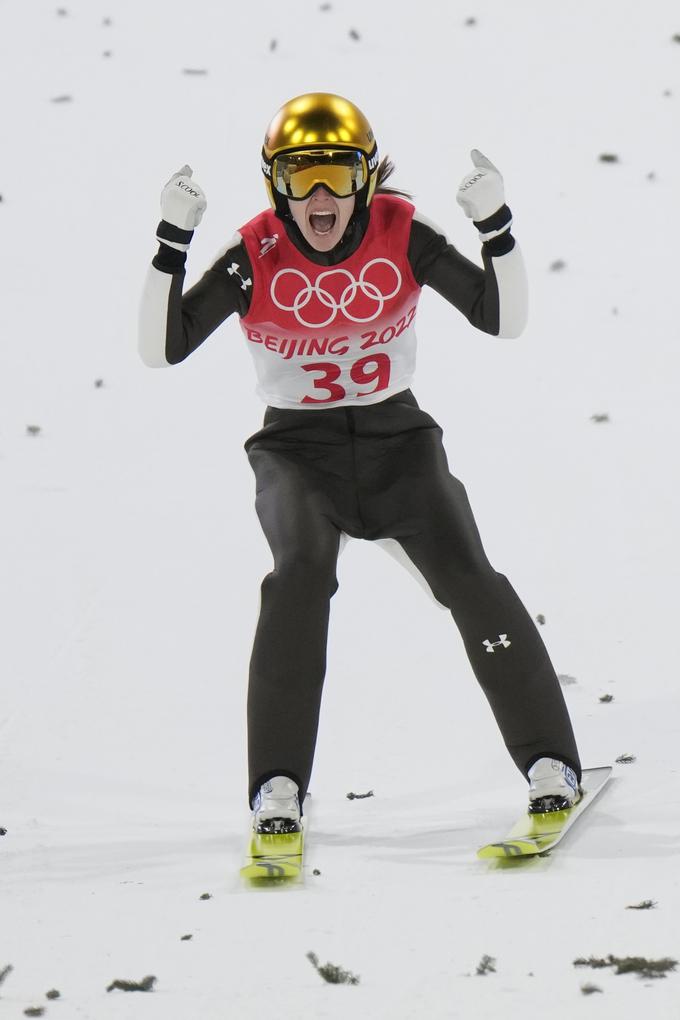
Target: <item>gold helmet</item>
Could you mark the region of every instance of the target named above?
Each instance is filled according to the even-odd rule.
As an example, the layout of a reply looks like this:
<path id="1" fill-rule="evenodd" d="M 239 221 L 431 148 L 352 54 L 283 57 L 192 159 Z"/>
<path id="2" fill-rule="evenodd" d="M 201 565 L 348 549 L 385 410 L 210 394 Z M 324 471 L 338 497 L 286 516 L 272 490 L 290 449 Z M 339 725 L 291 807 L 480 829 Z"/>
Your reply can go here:
<path id="1" fill-rule="evenodd" d="M 286 212 L 288 199 L 299 200 L 307 197 L 319 186 L 324 186 L 339 198 L 357 194 L 360 208 L 370 204 L 377 183 L 378 151 L 372 129 L 363 113 L 351 102 L 343 97 L 326 93 L 309 93 L 290 100 L 276 113 L 267 130 L 262 151 L 262 169 L 270 202 L 277 212 Z"/>

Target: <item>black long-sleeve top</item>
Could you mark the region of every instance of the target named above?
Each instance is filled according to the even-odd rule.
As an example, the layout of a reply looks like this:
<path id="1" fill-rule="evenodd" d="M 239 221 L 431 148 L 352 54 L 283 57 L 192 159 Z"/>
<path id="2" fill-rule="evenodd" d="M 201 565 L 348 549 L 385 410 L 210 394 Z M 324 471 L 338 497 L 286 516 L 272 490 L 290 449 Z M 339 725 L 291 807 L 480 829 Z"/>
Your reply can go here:
<path id="1" fill-rule="evenodd" d="M 161 242 L 148 273 L 140 307 L 139 350 L 143 361 L 151 367 L 163 367 L 181 362 L 199 346 L 234 312 L 244 317 L 248 310 L 251 292 L 242 288 L 241 279 L 252 275 L 252 267 L 241 236 L 237 233 L 197 283 L 184 293 L 186 254 Z M 463 256 L 449 241 L 443 231 L 415 210 L 408 245 L 408 259 L 417 283 L 421 286 L 429 286 L 460 311 L 473 326 L 492 336 L 516 337 L 523 331 L 527 315 L 527 282 L 521 251 L 510 231 L 511 215 L 506 206 L 494 216 L 495 223 L 505 220 L 509 228 L 482 244 L 482 268 Z M 352 220 L 341 242 L 330 252 L 319 252 L 309 246 L 293 221 L 282 220 L 289 237 L 307 258 L 321 265 L 335 265 L 347 258 L 358 248 L 364 236 L 370 214 L 370 207 Z M 235 263 L 239 266 L 239 275 L 228 271 Z M 483 232 L 485 224 L 475 224 Z M 163 236 L 163 222 L 158 232 Z"/>

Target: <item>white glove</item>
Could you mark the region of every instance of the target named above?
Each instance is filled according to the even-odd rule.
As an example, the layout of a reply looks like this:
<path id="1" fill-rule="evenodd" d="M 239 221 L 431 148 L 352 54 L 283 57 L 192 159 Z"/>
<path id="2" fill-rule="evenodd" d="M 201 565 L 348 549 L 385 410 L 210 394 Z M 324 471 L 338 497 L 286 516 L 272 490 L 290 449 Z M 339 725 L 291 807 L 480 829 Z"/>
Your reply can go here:
<path id="1" fill-rule="evenodd" d="M 473 149 L 470 154 L 476 170 L 467 175 L 461 182 L 456 196 L 458 204 L 462 207 L 466 215 L 476 223 L 484 221 L 502 209 L 505 205 L 503 178 L 495 165 L 477 149 Z"/>
<path id="2" fill-rule="evenodd" d="M 187 251 L 194 228 L 199 224 L 207 205 L 205 195 L 200 186 L 191 179 L 193 170 L 186 164 L 168 180 L 161 194 L 161 206 L 163 225 L 159 226 L 157 234 L 158 239 L 180 251 Z"/>

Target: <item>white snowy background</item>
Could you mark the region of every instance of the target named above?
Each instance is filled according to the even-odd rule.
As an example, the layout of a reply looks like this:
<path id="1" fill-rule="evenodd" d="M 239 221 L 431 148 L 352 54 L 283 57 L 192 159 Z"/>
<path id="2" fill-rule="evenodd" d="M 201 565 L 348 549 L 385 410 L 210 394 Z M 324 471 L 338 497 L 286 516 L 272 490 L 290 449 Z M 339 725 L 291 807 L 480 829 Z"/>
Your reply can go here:
<path id="1" fill-rule="evenodd" d="M 680 957 L 680 864 L 678 632 L 678 339 L 680 8 L 669 0 L 640 4 L 482 0 L 420 3 L 299 0 L 296 4 L 109 0 L 1 1 L 0 13 L 0 826 L 0 967 L 14 967 L 0 987 L 0 1016 L 10 1018 L 38 1005 L 60 1020 L 326 1018 L 462 1020 L 475 1016 L 680 1019 L 680 972 L 654 981 L 573 967 L 580 956 Z M 370 543 L 351 542 L 342 556 L 332 612 L 328 670 L 312 790 L 306 881 L 296 890 L 247 891 L 238 880 L 248 825 L 245 729 L 246 678 L 262 579 L 272 561 L 254 512 L 254 482 L 242 446 L 262 421 L 250 359 L 236 320 L 227 322 L 185 364 L 165 371 L 147 370 L 136 355 L 136 307 L 154 250 L 160 190 L 172 172 L 188 161 L 209 202 L 189 255 L 187 283 L 196 281 L 235 229 L 267 204 L 258 159 L 265 126 L 282 101 L 310 89 L 345 93 L 365 110 L 402 186 L 468 257 L 479 259 L 478 237 L 454 200 L 474 146 L 500 166 L 531 279 L 531 323 L 519 341 L 499 341 L 478 332 L 433 292 L 424 292 L 419 313 L 419 368 L 413 392 L 442 425 L 452 472 L 465 482 L 490 559 L 513 583 L 535 619 L 560 674 L 586 766 L 634 755 L 554 855 L 509 869 L 477 861 L 476 847 L 503 834 L 526 804 L 525 782 L 508 758 L 453 623 L 399 565 Z M 305 957 L 309 950 L 361 977 L 356 987 L 325 984 Z M 106 992 L 111 980 L 157 977 L 153 993 Z M 496 959 L 496 973 L 475 974 L 484 953 Z M 648 898 L 655 909 L 626 910 Z"/>

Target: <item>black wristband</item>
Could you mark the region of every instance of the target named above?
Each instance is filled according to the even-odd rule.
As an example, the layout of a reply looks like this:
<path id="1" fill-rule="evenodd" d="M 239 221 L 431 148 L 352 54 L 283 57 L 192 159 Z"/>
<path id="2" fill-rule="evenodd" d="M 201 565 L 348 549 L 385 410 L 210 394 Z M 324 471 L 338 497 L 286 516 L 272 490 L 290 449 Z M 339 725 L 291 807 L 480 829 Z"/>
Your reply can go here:
<path id="1" fill-rule="evenodd" d="M 192 239 L 194 232 L 193 230 L 184 230 L 162 219 L 156 231 L 156 236 L 160 239 L 179 243 L 189 245 Z"/>
<path id="2" fill-rule="evenodd" d="M 501 231 L 505 227 L 510 224 L 512 218 L 512 214 L 508 206 L 505 204 L 492 214 L 492 215 L 481 221 L 473 221 L 474 225 L 480 233 L 489 233 Z"/>
<path id="3" fill-rule="evenodd" d="M 482 244 L 482 249 L 485 254 L 495 258 L 506 254 L 514 248 L 515 244 L 515 240 L 509 230 L 497 235 Z"/>
<path id="4" fill-rule="evenodd" d="M 166 245 L 161 242 L 159 246 L 158 252 L 151 262 L 155 268 L 167 273 L 176 273 L 184 270 L 187 257 L 187 253 Z"/>

